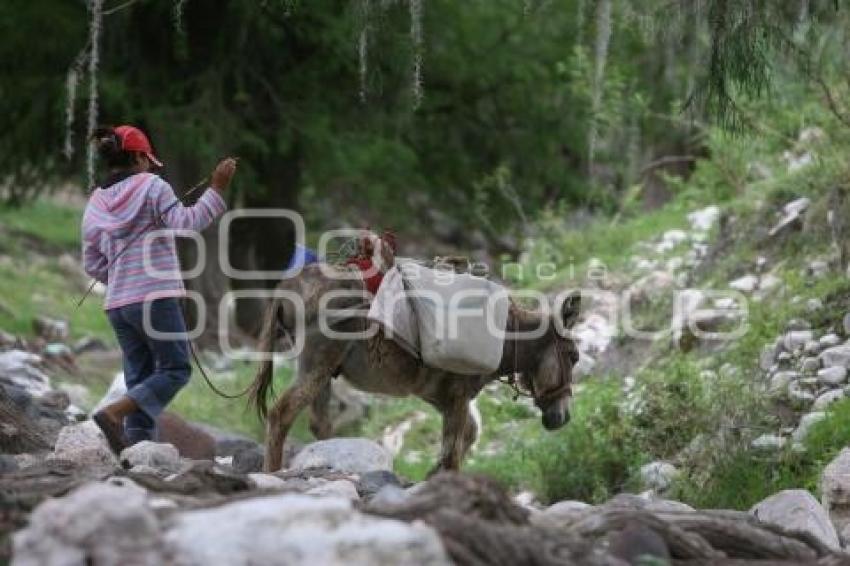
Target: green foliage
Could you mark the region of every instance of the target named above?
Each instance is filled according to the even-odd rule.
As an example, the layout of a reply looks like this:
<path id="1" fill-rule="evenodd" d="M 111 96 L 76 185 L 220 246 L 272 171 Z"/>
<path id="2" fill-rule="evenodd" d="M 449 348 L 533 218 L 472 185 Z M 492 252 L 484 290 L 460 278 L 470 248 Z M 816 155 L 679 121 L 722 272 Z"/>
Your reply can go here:
<path id="1" fill-rule="evenodd" d="M 80 244 L 80 225 L 82 217 L 81 211 L 73 207 L 63 206 L 47 201 L 39 201 L 22 208 L 5 205 L 0 205 L 0 226 L 7 240 L 5 245 L 15 245 L 16 239 L 10 236 L 24 236 L 32 240 L 65 251 L 76 251 Z"/>
<path id="2" fill-rule="evenodd" d="M 234 400 L 223 398 L 214 393 L 204 381 L 197 367 L 195 367 L 190 382 L 177 396 L 169 408 L 189 420 L 206 423 L 224 430 L 242 434 L 261 442 L 266 435 L 263 425 L 252 408 L 248 407 L 244 399 Z M 205 368 L 210 378 L 219 388 L 228 393 L 233 394 L 243 391 L 253 380 L 256 368 L 253 364 L 237 362 L 232 373 L 219 374 L 211 370 L 208 363 Z M 302 441 L 313 438 L 308 429 L 308 421 L 306 412 L 297 418 L 290 433 L 292 438 Z M 275 389 L 281 392 L 292 380 L 292 369 L 285 367 L 275 370 Z"/>

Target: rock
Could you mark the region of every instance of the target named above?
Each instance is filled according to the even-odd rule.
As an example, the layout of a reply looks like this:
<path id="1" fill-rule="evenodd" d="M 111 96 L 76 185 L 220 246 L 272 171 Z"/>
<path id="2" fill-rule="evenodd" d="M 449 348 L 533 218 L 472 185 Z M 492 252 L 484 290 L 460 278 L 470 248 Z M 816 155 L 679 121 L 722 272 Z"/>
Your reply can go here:
<path id="1" fill-rule="evenodd" d="M 692 230 L 699 232 L 706 232 L 712 229 L 720 217 L 721 211 L 719 207 L 715 205 L 712 205 L 705 208 L 694 211 L 688 214 L 687 218 L 691 226 Z"/>
<path id="2" fill-rule="evenodd" d="M 817 340 L 810 340 L 804 345 L 803 349 L 804 353 L 810 356 L 816 356 L 821 352 L 822 348 Z"/>
<path id="3" fill-rule="evenodd" d="M 16 566 L 69 565 L 95 564 L 99 566 L 120 566 L 127 564 L 156 566 L 165 562 L 162 552 L 158 522 L 153 510 L 148 506 L 144 491 L 136 487 L 124 487 L 110 483 L 89 483 L 75 490 L 65 497 L 44 501 L 32 514 L 27 528 L 14 535 L 14 559 L 12 564 Z"/>
<path id="4" fill-rule="evenodd" d="M 797 213 L 791 213 L 783 216 L 768 232 L 768 236 L 772 238 L 801 230 L 803 227 L 803 219 L 801 215 Z"/>
<path id="5" fill-rule="evenodd" d="M 258 446 L 251 446 L 239 450 L 233 454 L 231 464 L 234 472 L 241 474 L 247 474 L 262 471 L 264 463 L 264 450 Z"/>
<path id="6" fill-rule="evenodd" d="M 783 449 L 787 442 L 787 438 L 773 434 L 764 434 L 751 441 L 751 448 L 762 451 L 777 451 Z"/>
<path id="7" fill-rule="evenodd" d="M 64 342 L 68 339 L 69 333 L 69 326 L 67 321 L 55 319 L 43 316 L 39 316 L 33 319 L 32 325 L 35 335 L 40 337 L 49 342 Z"/>
<path id="8" fill-rule="evenodd" d="M 333 497 L 345 499 L 352 501 L 356 501 L 360 499 L 356 486 L 350 481 L 342 479 L 320 483 L 321 484 L 306 491 L 307 495 L 323 497 Z"/>
<path id="9" fill-rule="evenodd" d="M 15 455 L 7 454 L 0 454 L 0 475 L 8 473 L 17 471 L 20 467 L 17 459 Z"/>
<path id="10" fill-rule="evenodd" d="M 783 282 L 783 280 L 772 274 L 765 274 L 759 279 L 758 288 L 760 297 L 764 297 L 769 292 L 781 286 Z"/>
<path id="11" fill-rule="evenodd" d="M 646 509 L 652 512 L 661 513 L 668 513 L 675 512 L 679 513 L 688 512 L 697 512 L 694 508 L 684 503 L 675 500 L 657 499 L 653 499 L 648 502 Z"/>
<path id="12" fill-rule="evenodd" d="M 784 205 L 783 210 L 784 214 L 788 216 L 793 215 L 797 215 L 801 214 L 806 211 L 809 207 L 811 203 L 810 199 L 806 197 L 801 197 Z"/>
<path id="13" fill-rule="evenodd" d="M 811 313 L 815 313 L 823 308 L 823 302 L 819 299 L 815 298 L 807 299 L 806 305 L 806 309 Z"/>
<path id="14" fill-rule="evenodd" d="M 369 498 L 381 491 L 387 486 L 402 487 L 401 481 L 395 473 L 385 470 L 377 470 L 379 471 L 368 472 L 360 474 L 360 478 L 358 483 L 357 490 L 361 497 L 365 498 Z"/>
<path id="15" fill-rule="evenodd" d="M 559 502 L 552 505 L 540 512 L 531 516 L 532 522 L 541 526 L 552 525 L 558 528 L 568 528 L 574 522 L 587 516 L 590 511 L 594 509 L 592 505 L 579 501 L 568 500 Z"/>
<path id="16" fill-rule="evenodd" d="M 817 397 L 812 406 L 813 411 L 821 411 L 827 408 L 832 404 L 840 400 L 844 399 L 845 395 L 843 389 L 838 389 L 825 392 Z"/>
<path id="17" fill-rule="evenodd" d="M 108 349 L 107 345 L 100 339 L 95 337 L 87 336 L 80 339 L 73 344 L 72 350 L 75 355 L 79 355 L 90 352 L 99 351 L 107 351 Z"/>
<path id="18" fill-rule="evenodd" d="M 820 368 L 820 360 L 816 357 L 807 357 L 802 360 L 801 365 L 801 371 L 806 374 L 813 374 L 817 372 Z"/>
<path id="19" fill-rule="evenodd" d="M 286 481 L 274 475 L 263 473 L 249 473 L 248 476 L 250 480 L 258 490 L 270 490 L 282 489 L 286 487 L 287 483 Z"/>
<path id="20" fill-rule="evenodd" d="M 68 394 L 60 390 L 51 390 L 46 393 L 38 400 L 39 404 L 42 408 L 46 408 L 53 409 L 60 412 L 67 410 L 70 405 L 70 400 Z"/>
<path id="21" fill-rule="evenodd" d="M 91 401 L 88 388 L 80 384 L 62 383 L 58 385 L 58 389 L 67 395 L 71 404 L 78 407 L 87 407 Z"/>
<path id="22" fill-rule="evenodd" d="M 138 466 L 146 466 L 156 471 L 157 475 L 166 476 L 177 473 L 182 469 L 183 463 L 177 448 L 170 444 L 147 441 L 142 441 L 122 451 L 120 461 L 125 468 L 132 469 Z"/>
<path id="23" fill-rule="evenodd" d="M 812 412 L 807 414 L 802 417 L 798 426 L 792 434 L 793 441 L 801 443 L 804 442 L 810 431 L 812 426 L 826 418 L 826 413 L 819 411 L 817 412 Z"/>
<path id="24" fill-rule="evenodd" d="M 819 356 L 824 367 L 840 366 L 846 368 L 850 367 L 850 345 L 838 345 L 824 350 Z"/>
<path id="25" fill-rule="evenodd" d="M 370 498 L 369 502 L 379 507 L 384 507 L 400 505 L 408 501 L 410 496 L 407 490 L 403 489 L 400 487 L 392 485 L 386 485 L 379 491 Z"/>
<path id="26" fill-rule="evenodd" d="M 158 441 L 170 444 L 176 447 L 182 457 L 197 460 L 211 460 L 216 456 L 217 445 L 215 437 L 210 433 L 206 427 L 187 421 L 177 414 L 171 411 L 164 411 L 157 420 L 157 429 Z M 114 378 L 106 394 L 96 405 L 92 413 L 99 411 L 102 407 L 115 401 L 127 392 L 123 374 L 118 372 Z M 253 445 L 257 445 L 254 441 L 246 440 Z"/>
<path id="27" fill-rule="evenodd" d="M 640 469 L 640 473 L 641 483 L 644 487 L 658 493 L 662 493 L 671 487 L 674 481 L 679 475 L 677 468 L 668 462 L 658 461 L 644 465 Z"/>
<path id="28" fill-rule="evenodd" d="M 850 335 L 850 313 L 846 313 L 848 314 L 845 314 L 842 320 L 842 325 L 845 335 Z"/>
<path id="29" fill-rule="evenodd" d="M 783 352 L 778 353 L 776 360 L 778 366 L 784 369 L 788 369 L 793 361 L 793 356 L 788 352 Z"/>
<path id="30" fill-rule="evenodd" d="M 12 350 L 0 353 L 0 384 L 12 385 L 25 391 L 31 396 L 40 397 L 52 390 L 49 378 L 38 367 L 42 361 L 39 356 L 23 350 Z"/>
<path id="31" fill-rule="evenodd" d="M 216 454 L 216 442 L 212 435 L 194 423 L 190 423 L 174 412 L 166 411 L 161 414 L 157 421 L 158 441 L 173 445 L 182 457 L 197 460 L 213 460 Z"/>
<path id="32" fill-rule="evenodd" d="M 756 275 L 749 274 L 729 282 L 729 287 L 743 293 L 751 293 L 757 288 L 759 280 Z"/>
<path id="33" fill-rule="evenodd" d="M 759 360 L 759 367 L 764 371 L 769 371 L 776 361 L 776 357 L 778 353 L 778 348 L 772 344 L 767 344 L 762 348 Z"/>
<path id="34" fill-rule="evenodd" d="M 778 371 L 771 377 L 769 387 L 769 393 L 774 396 L 783 396 L 787 394 L 789 390 L 789 385 L 795 380 L 800 379 L 800 373 L 793 371 Z"/>
<path id="35" fill-rule="evenodd" d="M 829 272 L 829 265 L 827 261 L 821 260 L 817 260 L 810 262 L 806 269 L 806 275 L 810 277 L 815 279 L 819 279 L 825 277 Z"/>
<path id="36" fill-rule="evenodd" d="M 673 290 L 676 285 L 676 280 L 670 273 L 663 271 L 654 271 L 641 278 L 631 285 L 627 291 L 631 300 L 638 304 L 644 304 L 656 301 Z"/>
<path id="37" fill-rule="evenodd" d="M 654 248 L 654 251 L 659 254 L 664 254 L 674 249 L 688 239 L 688 234 L 682 230 L 669 230 L 662 235 L 661 240 Z"/>
<path id="38" fill-rule="evenodd" d="M 815 161 L 814 156 L 811 152 L 805 151 L 799 155 L 789 151 L 783 152 L 782 154 L 788 163 L 788 172 L 793 173 L 811 165 Z"/>
<path id="39" fill-rule="evenodd" d="M 838 387 L 847 381 L 847 369 L 840 366 L 834 366 L 819 370 L 817 373 L 818 380 L 823 384 L 832 387 Z"/>
<path id="40" fill-rule="evenodd" d="M 819 340 L 820 345 L 824 348 L 830 348 L 838 345 L 841 341 L 840 337 L 836 334 L 830 333 L 821 337 Z"/>
<path id="41" fill-rule="evenodd" d="M 251 439 L 246 436 L 222 430 L 207 424 L 201 423 L 195 423 L 195 425 L 211 436 L 212 436 L 216 444 L 216 456 L 223 457 L 236 455 L 234 454 L 242 449 L 260 447 L 260 446 L 255 440 Z"/>
<path id="42" fill-rule="evenodd" d="M 71 461 L 81 466 L 98 468 L 109 467 L 117 467 L 119 463 L 115 455 L 111 450 L 103 434 L 97 425 L 92 421 L 88 420 L 83 422 L 66 426 L 60 430 L 53 452 L 49 458 L 54 459 Z"/>
<path id="43" fill-rule="evenodd" d="M 850 525 L 850 448 L 845 448 L 824 468 L 821 478 L 820 485 L 823 506 L 827 509 L 835 526 L 845 537 Z"/>
<path id="44" fill-rule="evenodd" d="M 255 498 L 206 509 L 186 512 L 176 517 L 172 529 L 165 535 L 167 547 L 176 565 L 228 564 L 234 565 L 297 563 L 333 566 L 375 566 L 395 564 L 412 564 L 445 565 L 450 564 L 438 535 L 430 528 L 419 522 L 412 524 L 365 515 L 353 509 L 350 501 L 338 498 L 316 498 L 294 493 Z"/>
<path id="45" fill-rule="evenodd" d="M 803 348 L 807 343 L 813 339 L 813 332 L 810 330 L 797 330 L 786 333 L 783 339 L 783 344 L 786 350 L 790 352 Z"/>
<path id="46" fill-rule="evenodd" d="M 801 130 L 798 137 L 798 143 L 804 145 L 818 144 L 826 140 L 827 136 L 824 130 L 815 126 L 811 126 Z"/>
<path id="47" fill-rule="evenodd" d="M 800 380 L 790 382 L 788 389 L 788 397 L 791 402 L 798 407 L 805 407 L 812 403 L 816 398 L 814 394 L 806 390 Z"/>
<path id="48" fill-rule="evenodd" d="M 809 533 L 829 547 L 838 550 L 840 546 L 836 530 L 832 524 L 826 511 L 807 490 L 785 490 L 767 498 L 754 506 L 749 512 L 761 521 L 778 525 L 786 529 Z"/>
<path id="49" fill-rule="evenodd" d="M 344 473 L 353 473 L 362 474 L 367 472 L 385 470 L 392 471 L 393 464 L 391 454 L 375 442 L 361 438 L 336 438 L 316 442 L 308 445 L 302 449 L 294 459 L 290 467 L 294 471 L 303 471 L 312 468 L 329 468 Z"/>

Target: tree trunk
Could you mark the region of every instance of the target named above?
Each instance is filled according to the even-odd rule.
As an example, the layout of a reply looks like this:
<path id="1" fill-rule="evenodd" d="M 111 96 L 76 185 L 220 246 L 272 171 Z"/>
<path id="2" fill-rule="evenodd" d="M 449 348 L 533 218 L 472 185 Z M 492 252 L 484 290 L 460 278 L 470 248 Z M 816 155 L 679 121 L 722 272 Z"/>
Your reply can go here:
<path id="1" fill-rule="evenodd" d="M 231 236 L 229 248 L 231 264 L 236 268 L 246 270 L 256 270 L 282 273 L 292 255 L 295 242 L 295 228 L 289 220 L 281 218 L 236 220 L 231 226 Z M 279 209 L 294 210 L 297 205 L 298 187 L 301 176 L 301 153 L 296 144 L 286 155 L 273 155 L 257 164 L 257 170 L 262 171 L 265 190 L 253 190 L 246 192 L 242 201 L 245 208 Z M 243 299 L 238 302 L 235 314 L 236 325 L 240 329 L 256 337 L 267 299 L 254 299 Z M 231 281 L 233 290 L 272 289 L 280 282 L 280 276 L 269 279 L 235 279 Z"/>

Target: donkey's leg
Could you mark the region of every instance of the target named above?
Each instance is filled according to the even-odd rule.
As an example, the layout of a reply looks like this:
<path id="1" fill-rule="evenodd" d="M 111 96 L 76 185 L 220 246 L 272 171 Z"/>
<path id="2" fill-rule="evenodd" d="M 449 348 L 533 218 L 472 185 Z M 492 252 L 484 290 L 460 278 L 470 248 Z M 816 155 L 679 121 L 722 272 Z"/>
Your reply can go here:
<path id="1" fill-rule="evenodd" d="M 471 443 L 470 439 L 474 439 L 475 425 L 470 415 L 468 406 L 469 398 L 462 396 L 455 397 L 448 395 L 434 403 L 442 416 L 442 443 L 440 457 L 436 465 L 429 473 L 429 477 L 440 471 L 447 470 L 459 470 L 464 456 Z"/>
<path id="2" fill-rule="evenodd" d="M 330 379 L 313 400 L 310 406 L 310 422 L 309 427 L 316 439 L 321 440 L 327 439 L 331 437 L 333 433 L 333 425 L 330 418 L 330 402 L 332 394 Z"/>
<path id="3" fill-rule="evenodd" d="M 463 461 L 471 448 L 474 444 L 478 437 L 479 429 L 477 422 L 470 411 L 463 437 L 463 444 L 461 456 L 461 461 Z"/>
<path id="4" fill-rule="evenodd" d="M 327 372 L 303 370 L 299 369 L 298 376 L 294 384 L 279 398 L 269 413 L 267 427 L 266 452 L 264 466 L 265 472 L 273 472 L 279 470 L 282 465 L 283 447 L 289 430 L 298 414 L 317 397 L 330 380 L 330 376 Z"/>

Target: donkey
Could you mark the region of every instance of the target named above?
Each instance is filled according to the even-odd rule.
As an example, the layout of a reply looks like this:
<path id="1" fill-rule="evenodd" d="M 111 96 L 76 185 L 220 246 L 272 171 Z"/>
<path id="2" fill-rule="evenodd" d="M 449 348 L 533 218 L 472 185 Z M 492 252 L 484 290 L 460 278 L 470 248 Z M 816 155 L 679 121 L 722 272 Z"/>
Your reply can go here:
<path id="1" fill-rule="evenodd" d="M 331 379 L 341 375 L 353 386 L 362 391 L 400 397 L 415 395 L 435 407 L 442 417 L 442 445 L 439 459 L 430 474 L 445 470 L 458 470 L 467 452 L 477 436 L 477 427 L 468 406 L 486 384 L 505 376 L 518 376 L 520 386 L 529 392 L 542 413 L 542 425 L 549 430 L 558 429 L 568 422 L 573 367 L 578 361 L 578 350 L 573 340 L 560 335 L 554 322 L 545 320 L 542 314 L 510 304 L 508 326 L 500 367 L 491 375 L 461 375 L 425 366 L 394 342 L 379 335 L 371 338 L 333 338 L 320 331 L 319 304 L 325 293 L 342 290 L 353 295 L 334 304 L 335 309 L 350 309 L 351 314 L 326 323 L 333 331 L 351 333 L 365 330 L 370 324 L 363 309 L 366 292 L 362 281 L 347 273 L 348 278 L 328 277 L 322 270 L 349 271 L 345 268 L 314 265 L 304 267 L 300 275 L 281 282 L 276 289 L 296 295 L 304 303 L 303 348 L 297 359 L 295 380 L 269 411 L 268 405 L 272 392 L 273 369 L 272 354 L 280 342 L 293 343 L 297 314 L 292 302 L 278 293 L 268 306 L 262 325 L 258 349 L 263 356 L 250 392 L 250 400 L 267 426 L 265 470 L 272 472 L 281 469 L 283 445 L 289 430 L 299 412 L 310 405 L 310 429 L 318 439 L 329 438 L 332 432 L 328 412 Z M 579 295 L 571 295 L 564 301 L 560 314 L 564 329 L 572 328 L 578 317 L 581 302 Z M 538 339 L 515 339 L 511 333 L 531 332 L 542 327 L 547 328 Z"/>

